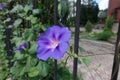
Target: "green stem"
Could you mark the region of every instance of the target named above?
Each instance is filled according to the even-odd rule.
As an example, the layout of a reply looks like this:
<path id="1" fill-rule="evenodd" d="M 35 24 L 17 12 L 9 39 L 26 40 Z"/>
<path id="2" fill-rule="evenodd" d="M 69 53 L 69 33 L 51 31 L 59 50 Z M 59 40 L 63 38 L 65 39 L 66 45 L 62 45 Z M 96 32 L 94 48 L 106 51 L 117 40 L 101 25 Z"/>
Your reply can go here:
<path id="1" fill-rule="evenodd" d="M 65 67 L 69 58 L 71 57 L 69 56 L 68 56 L 65 61 L 64 66 Z"/>

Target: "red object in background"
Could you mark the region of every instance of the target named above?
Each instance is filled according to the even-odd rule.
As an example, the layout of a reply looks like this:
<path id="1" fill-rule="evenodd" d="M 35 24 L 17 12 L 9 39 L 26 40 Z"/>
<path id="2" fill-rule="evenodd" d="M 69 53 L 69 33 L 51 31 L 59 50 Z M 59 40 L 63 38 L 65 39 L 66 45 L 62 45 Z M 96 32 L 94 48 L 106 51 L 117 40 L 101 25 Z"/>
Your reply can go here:
<path id="1" fill-rule="evenodd" d="M 113 15 L 115 19 L 116 23 L 117 22 L 120 20 L 120 0 L 109 0 L 109 4 L 108 9 L 107 16 L 109 16 Z"/>

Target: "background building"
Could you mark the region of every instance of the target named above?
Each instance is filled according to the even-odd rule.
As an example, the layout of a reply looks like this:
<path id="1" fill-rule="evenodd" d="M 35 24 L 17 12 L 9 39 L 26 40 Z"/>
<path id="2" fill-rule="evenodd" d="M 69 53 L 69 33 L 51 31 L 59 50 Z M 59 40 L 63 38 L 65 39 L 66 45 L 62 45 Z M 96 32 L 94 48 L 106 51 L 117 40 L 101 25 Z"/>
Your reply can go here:
<path id="1" fill-rule="evenodd" d="M 113 15 L 111 16 L 114 16 L 116 22 L 118 22 L 120 19 L 120 0 L 109 0 L 108 12 L 107 15 L 109 16 Z"/>

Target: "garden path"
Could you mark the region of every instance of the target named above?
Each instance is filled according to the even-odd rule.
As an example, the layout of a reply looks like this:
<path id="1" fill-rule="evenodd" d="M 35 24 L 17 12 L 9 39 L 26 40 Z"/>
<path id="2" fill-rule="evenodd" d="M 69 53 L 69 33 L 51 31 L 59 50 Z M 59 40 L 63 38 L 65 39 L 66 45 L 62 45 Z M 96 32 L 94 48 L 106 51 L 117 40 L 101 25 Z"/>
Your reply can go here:
<path id="1" fill-rule="evenodd" d="M 111 76 L 111 73 L 113 64 L 114 52 L 115 48 L 115 44 L 107 43 L 109 42 L 95 41 L 83 39 L 80 39 L 79 44 L 79 46 L 83 48 L 85 50 L 82 52 L 79 51 L 79 56 L 81 57 L 86 56 L 90 59 L 90 63 L 88 67 L 87 67 L 83 64 L 78 64 L 78 75 L 79 77 L 81 72 L 82 74 L 83 80 L 110 80 Z M 70 59 L 69 61 L 68 59 L 68 63 L 67 65 L 72 72 L 73 65 L 73 61 L 72 60 L 74 59 Z M 74 39 L 71 39 L 70 43 L 72 44 L 70 45 L 73 45 Z M 119 71 L 118 80 L 120 80 L 120 69 Z M 117 28 L 113 29 L 113 30 L 116 34 L 117 30 Z M 98 30 L 94 29 L 94 31 L 98 32 Z M 81 28 L 81 30 L 84 30 L 84 28 Z M 99 30 L 100 33 L 103 30 Z"/>
<path id="2" fill-rule="evenodd" d="M 90 63 L 88 67 L 87 67 L 83 64 L 79 64 L 78 67 L 78 76 L 80 76 L 79 72 L 80 73 L 81 71 L 83 78 L 83 80 L 110 80 L 111 76 L 112 67 L 113 63 L 114 51 L 115 46 L 112 44 L 106 42 L 94 41 L 82 39 L 80 41 L 80 46 L 86 51 L 81 52 L 83 53 L 79 52 L 80 57 L 86 56 L 88 56 L 86 57 L 90 59 Z M 70 59 L 69 61 L 68 59 L 68 65 L 67 65 L 70 69 L 71 71 L 73 66 L 72 60 L 74 59 Z M 71 39 L 71 44 L 73 44 L 73 42 Z M 120 76 L 119 75 L 119 79 L 117 80 L 120 80 Z M 119 69 L 119 73 L 120 75 L 120 70 Z"/>

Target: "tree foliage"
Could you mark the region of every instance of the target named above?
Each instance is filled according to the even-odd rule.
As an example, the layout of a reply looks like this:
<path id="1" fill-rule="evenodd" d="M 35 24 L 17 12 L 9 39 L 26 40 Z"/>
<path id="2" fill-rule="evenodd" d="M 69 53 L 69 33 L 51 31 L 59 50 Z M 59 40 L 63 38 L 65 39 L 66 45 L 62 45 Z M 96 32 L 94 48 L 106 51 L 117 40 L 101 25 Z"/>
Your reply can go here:
<path id="1" fill-rule="evenodd" d="M 98 5 L 95 1 L 91 0 L 90 0 L 83 2 L 83 4 L 81 6 L 81 12 L 80 16 L 81 20 L 81 24 L 85 24 L 88 20 L 92 22 L 92 23 L 96 23 L 98 21 L 98 17 L 97 17 L 99 10 Z"/>
<path id="2" fill-rule="evenodd" d="M 88 20 L 85 26 L 86 33 L 87 32 L 89 33 L 92 32 L 93 26 L 91 22 L 89 21 Z"/>
<path id="3" fill-rule="evenodd" d="M 112 28 L 114 24 L 114 18 L 111 16 L 109 16 L 106 20 L 105 25 L 108 29 L 112 30 Z"/>

